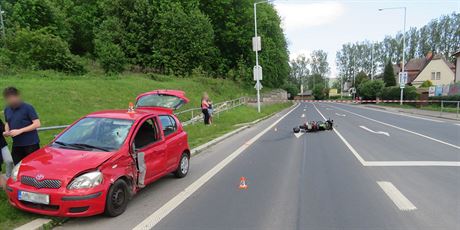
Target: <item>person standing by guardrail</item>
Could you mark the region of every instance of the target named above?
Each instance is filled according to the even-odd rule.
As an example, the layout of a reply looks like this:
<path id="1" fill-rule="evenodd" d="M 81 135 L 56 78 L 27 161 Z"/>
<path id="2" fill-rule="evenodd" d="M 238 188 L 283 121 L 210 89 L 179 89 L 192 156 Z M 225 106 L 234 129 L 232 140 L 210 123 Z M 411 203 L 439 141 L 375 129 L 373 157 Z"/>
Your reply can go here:
<path id="1" fill-rule="evenodd" d="M 19 90 L 13 87 L 8 87 L 3 90 L 3 95 L 7 105 L 4 110 L 5 120 L 6 121 L 5 128 L 3 135 L 7 137 L 12 137 L 13 141 L 12 152 L 13 161 L 16 166 L 23 158 L 40 148 L 39 143 L 39 138 L 37 129 L 41 126 L 39 118 L 33 106 L 22 101 Z"/>
<path id="2" fill-rule="evenodd" d="M 209 97 L 207 93 L 205 93 L 207 92 L 203 93 L 203 96 L 201 100 L 201 106 L 202 112 L 204 116 L 204 123 L 205 125 L 209 125 L 210 119 L 209 109 L 209 105 L 208 100 L 209 102 Z"/>

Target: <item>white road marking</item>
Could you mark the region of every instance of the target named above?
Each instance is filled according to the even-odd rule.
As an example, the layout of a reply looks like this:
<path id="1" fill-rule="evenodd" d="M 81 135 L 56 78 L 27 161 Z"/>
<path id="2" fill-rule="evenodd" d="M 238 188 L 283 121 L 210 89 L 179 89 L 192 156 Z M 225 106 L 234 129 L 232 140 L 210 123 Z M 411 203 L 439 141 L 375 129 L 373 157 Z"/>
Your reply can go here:
<path id="1" fill-rule="evenodd" d="M 298 132 L 300 133 L 294 133 L 294 135 L 298 138 L 299 138 L 305 133 L 301 132 Z"/>
<path id="2" fill-rule="evenodd" d="M 339 136 L 339 137 L 342 141 L 349 149 L 352 153 L 362 165 L 367 167 L 368 166 L 433 166 L 456 167 L 460 167 L 460 161 L 365 161 L 355 149 L 351 145 L 340 133 L 335 127 L 333 131 Z M 327 120 L 314 104 L 313 104 L 318 113 L 322 116 L 324 120 Z"/>
<path id="3" fill-rule="evenodd" d="M 326 108 L 326 110 L 333 110 L 330 108 Z"/>
<path id="4" fill-rule="evenodd" d="M 387 132 L 379 131 L 375 131 L 370 129 L 365 126 L 360 126 L 361 128 L 372 133 L 385 135 L 389 137 L 391 135 Z"/>
<path id="5" fill-rule="evenodd" d="M 456 124 L 454 125 L 460 126 L 460 124 L 456 123 L 458 124 Z"/>
<path id="6" fill-rule="evenodd" d="M 305 116 L 305 114 L 302 114 L 301 117 L 304 118 Z"/>
<path id="7" fill-rule="evenodd" d="M 414 131 L 409 130 L 393 125 L 380 121 L 364 116 L 347 110 L 338 107 L 332 106 L 338 109 L 352 114 L 366 119 L 369 120 L 397 129 L 407 132 L 412 134 L 417 135 L 436 142 L 458 149 L 460 149 L 460 146 L 455 145 L 429 136 L 422 134 L 418 133 Z"/>
<path id="8" fill-rule="evenodd" d="M 383 181 L 377 181 L 377 183 L 387 195 L 400 210 L 404 211 L 408 211 L 415 210 L 417 209 L 415 205 L 402 194 L 391 182 Z"/>
<path id="9" fill-rule="evenodd" d="M 306 110 L 307 109 L 303 109 L 304 113 Z"/>
<path id="10" fill-rule="evenodd" d="M 335 113 L 337 116 L 347 117 L 346 116 L 345 114 Z"/>
<path id="11" fill-rule="evenodd" d="M 149 216 L 135 227 L 133 228 L 134 230 L 149 229 L 153 228 L 157 224 L 172 211 L 176 208 L 189 197 L 208 181 L 243 152 L 252 144 L 270 130 L 283 119 L 298 107 L 301 104 L 299 104 L 285 114 L 268 127 L 245 143 L 219 163 L 178 194 Z"/>

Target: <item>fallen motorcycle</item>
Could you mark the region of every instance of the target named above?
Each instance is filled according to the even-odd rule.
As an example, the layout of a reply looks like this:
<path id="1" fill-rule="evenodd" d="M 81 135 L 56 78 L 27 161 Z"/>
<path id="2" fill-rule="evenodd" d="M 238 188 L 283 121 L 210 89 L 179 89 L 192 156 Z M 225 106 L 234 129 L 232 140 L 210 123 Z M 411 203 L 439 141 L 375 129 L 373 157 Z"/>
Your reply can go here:
<path id="1" fill-rule="evenodd" d="M 333 120 L 332 120 L 329 119 L 324 122 L 325 121 L 311 121 L 303 124 L 298 127 L 294 127 L 293 129 L 294 133 L 298 133 L 302 131 L 305 132 L 312 132 L 328 130 L 332 130 L 333 128 Z"/>

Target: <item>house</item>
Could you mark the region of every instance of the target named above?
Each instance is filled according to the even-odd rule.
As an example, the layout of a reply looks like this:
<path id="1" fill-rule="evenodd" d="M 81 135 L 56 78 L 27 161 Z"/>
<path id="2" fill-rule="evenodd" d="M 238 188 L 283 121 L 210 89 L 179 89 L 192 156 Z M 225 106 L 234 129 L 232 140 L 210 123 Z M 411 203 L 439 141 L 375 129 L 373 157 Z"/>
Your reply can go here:
<path id="1" fill-rule="evenodd" d="M 314 98 L 312 94 L 312 90 L 304 90 L 304 92 L 297 94 L 299 95 L 294 96 L 294 100 L 307 100 L 314 99 Z"/>
<path id="2" fill-rule="evenodd" d="M 408 84 L 418 87 L 425 81 L 429 80 L 435 85 L 445 85 L 453 83 L 455 78 L 455 66 L 451 63 L 446 60 L 442 55 L 435 55 L 431 52 L 429 52 L 426 57 L 420 58 L 416 58 L 409 60 L 405 66 L 405 69 L 408 74 Z M 398 73 L 396 76 L 398 84 L 399 82 Z"/>
<path id="3" fill-rule="evenodd" d="M 455 67 L 456 71 L 455 72 L 455 78 L 454 82 L 460 82 L 460 51 L 457 52 L 452 55 L 453 56 L 455 57 L 455 64 L 456 62 Z"/>

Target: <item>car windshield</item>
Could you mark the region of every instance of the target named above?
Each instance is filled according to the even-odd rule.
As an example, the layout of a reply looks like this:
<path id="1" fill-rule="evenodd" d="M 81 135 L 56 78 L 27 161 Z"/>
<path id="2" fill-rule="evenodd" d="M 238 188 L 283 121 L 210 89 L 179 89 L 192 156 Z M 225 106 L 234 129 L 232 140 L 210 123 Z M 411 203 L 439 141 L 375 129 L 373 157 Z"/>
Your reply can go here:
<path id="1" fill-rule="evenodd" d="M 167 108 L 176 109 L 182 105 L 183 101 L 181 98 L 175 96 L 158 94 L 154 94 L 150 95 L 147 95 L 140 98 L 137 102 L 136 106 L 139 107 L 163 107 Z"/>
<path id="2" fill-rule="evenodd" d="M 64 148 L 99 151 L 111 151 L 118 150 L 125 140 L 133 123 L 134 122 L 130 120 L 103 118 L 83 118 L 67 130 L 53 142 L 53 145 Z"/>

